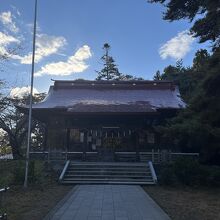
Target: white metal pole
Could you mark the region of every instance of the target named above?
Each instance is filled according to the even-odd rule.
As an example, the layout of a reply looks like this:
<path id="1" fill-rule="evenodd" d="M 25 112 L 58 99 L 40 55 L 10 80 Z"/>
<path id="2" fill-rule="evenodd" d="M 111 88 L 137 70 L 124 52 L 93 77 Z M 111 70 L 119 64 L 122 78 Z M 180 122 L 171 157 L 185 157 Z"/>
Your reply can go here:
<path id="1" fill-rule="evenodd" d="M 31 140 L 31 136 L 32 118 L 32 112 L 33 94 L 33 84 L 34 80 L 35 60 L 35 52 L 36 34 L 36 30 L 37 12 L 37 0 L 35 0 L 34 20 L 33 37 L 33 42 L 32 59 L 32 64 L 31 77 L 31 81 L 30 98 L 29 109 L 28 126 L 28 138 L 27 142 L 26 159 L 25 172 L 24 187 L 27 188 L 28 184 L 28 179 L 29 161 L 29 156 Z"/>

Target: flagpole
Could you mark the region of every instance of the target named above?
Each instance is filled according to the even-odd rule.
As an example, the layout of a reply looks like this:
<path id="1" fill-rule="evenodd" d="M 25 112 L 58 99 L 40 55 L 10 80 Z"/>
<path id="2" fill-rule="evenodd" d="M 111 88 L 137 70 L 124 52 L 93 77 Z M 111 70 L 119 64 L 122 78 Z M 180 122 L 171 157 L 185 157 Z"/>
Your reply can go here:
<path id="1" fill-rule="evenodd" d="M 32 112 L 33 94 L 33 84 L 34 80 L 35 60 L 35 52 L 36 36 L 36 32 L 37 14 L 37 1 L 39 0 L 35 0 L 34 20 L 33 35 L 33 43 L 32 58 L 32 62 L 31 77 L 31 81 L 30 98 L 29 108 L 28 125 L 28 136 L 27 143 L 26 158 L 25 171 L 24 188 L 27 188 L 28 184 L 28 180 L 29 162 L 30 158 L 29 156 L 31 141 L 31 136 L 32 118 Z"/>

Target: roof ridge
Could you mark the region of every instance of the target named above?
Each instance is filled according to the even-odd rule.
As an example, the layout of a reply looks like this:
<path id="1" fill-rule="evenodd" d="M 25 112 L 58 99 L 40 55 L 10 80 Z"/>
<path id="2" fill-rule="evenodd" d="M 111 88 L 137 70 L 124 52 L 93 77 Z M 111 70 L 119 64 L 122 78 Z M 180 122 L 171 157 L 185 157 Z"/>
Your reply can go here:
<path id="1" fill-rule="evenodd" d="M 173 83 L 174 85 L 174 81 L 168 80 L 85 80 L 81 79 L 71 80 L 58 80 L 50 79 L 55 83 L 53 84 L 60 83 L 86 83 L 103 84 L 113 84 L 111 83 L 120 84 L 130 84 L 135 83 L 140 84 L 159 83 L 157 84 L 169 83 Z"/>

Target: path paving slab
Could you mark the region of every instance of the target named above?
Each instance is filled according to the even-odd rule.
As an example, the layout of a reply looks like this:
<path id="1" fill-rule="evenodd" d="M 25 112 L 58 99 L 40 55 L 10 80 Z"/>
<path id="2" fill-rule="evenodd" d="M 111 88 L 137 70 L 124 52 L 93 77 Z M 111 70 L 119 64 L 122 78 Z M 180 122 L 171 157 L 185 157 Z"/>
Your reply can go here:
<path id="1" fill-rule="evenodd" d="M 158 206 L 140 186 L 134 185 L 78 185 L 69 193 L 67 197 L 58 204 L 48 215 L 44 220 L 111 220 L 170 220 L 169 216 Z"/>

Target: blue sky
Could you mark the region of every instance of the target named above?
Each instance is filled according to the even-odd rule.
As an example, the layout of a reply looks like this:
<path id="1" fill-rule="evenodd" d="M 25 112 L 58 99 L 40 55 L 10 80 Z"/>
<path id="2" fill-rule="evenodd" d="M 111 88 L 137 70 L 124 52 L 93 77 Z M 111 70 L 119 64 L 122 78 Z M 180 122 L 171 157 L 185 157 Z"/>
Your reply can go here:
<path id="1" fill-rule="evenodd" d="M 78 78 L 91 79 L 95 79 L 96 75 L 95 70 L 100 70 L 102 66 L 99 58 L 103 55 L 102 45 L 107 42 L 111 45 L 111 54 L 114 58 L 121 73 L 134 75 L 146 79 L 152 79 L 153 74 L 158 70 L 163 70 L 163 68 L 170 64 L 175 64 L 176 60 L 182 58 L 185 66 L 191 65 L 194 54 L 199 48 L 209 47 L 197 43 L 197 39 L 194 39 L 186 33 L 192 25 L 186 21 L 170 22 L 162 20 L 162 13 L 164 9 L 160 4 L 150 4 L 145 0 L 64 0 L 39 0 L 37 23 L 38 21 L 36 56 L 34 87 L 40 92 L 47 91 L 49 87 L 52 83 L 50 79 L 74 79 Z M 19 92 L 19 88 L 29 85 L 31 67 L 30 63 L 32 44 L 32 31 L 34 0 L 1 0 L 0 13 L 0 53 L 5 51 L 9 47 L 15 47 L 20 44 L 23 48 L 6 63 L 0 78 L 8 82 L 9 88 L 18 87 L 16 91 Z"/>

